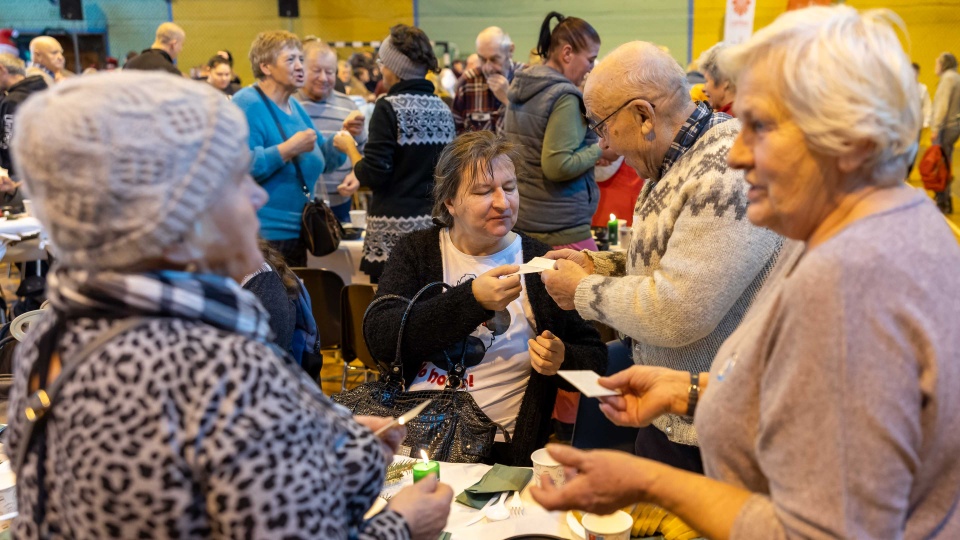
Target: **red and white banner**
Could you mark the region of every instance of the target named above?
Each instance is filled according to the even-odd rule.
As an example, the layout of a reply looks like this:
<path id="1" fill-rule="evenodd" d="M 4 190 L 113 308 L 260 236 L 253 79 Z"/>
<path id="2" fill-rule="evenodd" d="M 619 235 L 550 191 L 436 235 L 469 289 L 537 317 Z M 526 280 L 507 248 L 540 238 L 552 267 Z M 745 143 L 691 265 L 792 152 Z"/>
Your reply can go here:
<path id="1" fill-rule="evenodd" d="M 753 31 L 756 3 L 756 0 L 727 0 L 723 42 L 727 44 L 738 44 L 744 42 L 752 35 Z"/>
<path id="2" fill-rule="evenodd" d="M 830 5 L 833 3 L 832 0 L 788 0 L 787 10 L 793 10 L 805 8 L 810 6 L 821 5 Z"/>

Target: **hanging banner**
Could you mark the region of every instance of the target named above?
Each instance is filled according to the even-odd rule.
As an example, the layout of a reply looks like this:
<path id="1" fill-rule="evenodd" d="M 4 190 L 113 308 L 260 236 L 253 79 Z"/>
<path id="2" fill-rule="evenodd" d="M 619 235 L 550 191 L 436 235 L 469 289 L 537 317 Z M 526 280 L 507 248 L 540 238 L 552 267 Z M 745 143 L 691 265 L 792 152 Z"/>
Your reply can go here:
<path id="1" fill-rule="evenodd" d="M 833 0 L 788 0 L 787 10 L 789 11 L 817 5 L 831 5 Z"/>
<path id="2" fill-rule="evenodd" d="M 727 44 L 738 44 L 744 42 L 752 35 L 755 15 L 756 0 L 727 0 L 723 42 Z"/>

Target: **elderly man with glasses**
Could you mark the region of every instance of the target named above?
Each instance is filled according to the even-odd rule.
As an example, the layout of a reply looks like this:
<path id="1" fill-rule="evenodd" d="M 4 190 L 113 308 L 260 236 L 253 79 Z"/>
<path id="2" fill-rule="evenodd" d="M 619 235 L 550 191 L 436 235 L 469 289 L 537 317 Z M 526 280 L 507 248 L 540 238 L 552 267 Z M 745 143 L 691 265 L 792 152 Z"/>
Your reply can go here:
<path id="1" fill-rule="evenodd" d="M 630 42 L 616 49 L 594 69 L 585 84 L 585 107 L 589 125 L 601 138 L 601 148 L 619 153 L 646 181 L 634 210 L 632 242 L 627 251 L 590 253 L 559 249 L 546 255 L 558 260 L 557 269 L 542 273 L 548 292 L 564 309 L 576 309 L 583 318 L 602 322 L 631 337 L 634 363 L 660 366 L 691 372 L 691 394 L 698 392 L 696 377 L 709 370 L 718 348 L 739 324 L 775 261 L 782 239 L 768 230 L 753 226 L 746 218 L 749 187 L 742 172 L 728 167 L 727 155 L 740 129 L 739 121 L 691 100 L 685 73 L 673 58 L 648 42 Z M 640 431 L 636 445 L 637 454 L 689 470 L 703 472 L 696 433 L 690 417 L 666 415 Z"/>

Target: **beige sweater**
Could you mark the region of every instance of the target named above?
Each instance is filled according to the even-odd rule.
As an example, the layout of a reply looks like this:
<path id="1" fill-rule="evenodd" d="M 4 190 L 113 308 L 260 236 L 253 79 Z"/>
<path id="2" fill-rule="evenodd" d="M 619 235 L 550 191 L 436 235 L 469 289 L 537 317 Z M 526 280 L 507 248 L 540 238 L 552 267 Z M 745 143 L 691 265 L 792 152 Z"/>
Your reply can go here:
<path id="1" fill-rule="evenodd" d="M 935 136 L 943 128 L 960 126 L 960 74 L 955 69 L 942 73 L 934 97 L 931 130 Z"/>
<path id="2" fill-rule="evenodd" d="M 732 539 L 838 538 L 867 539 L 960 538 L 960 272 L 960 251 L 941 215 L 921 190 L 914 199 L 898 208 L 858 221 L 799 259 L 785 244 L 782 259 L 741 326 L 720 349 L 696 415 L 706 474 L 754 492 L 733 524 Z"/>
<path id="3" fill-rule="evenodd" d="M 753 226 L 746 218 L 746 184 L 743 173 L 726 167 L 726 156 L 741 126 L 738 120 L 729 120 L 710 129 L 674 164 L 660 181 L 646 183 L 636 204 L 631 245 L 627 253 L 603 252 L 591 254 L 597 271 L 580 282 L 575 295 L 576 310 L 586 319 L 601 321 L 633 339 L 634 363 L 697 372 L 708 371 L 719 347 L 739 323 L 760 288 L 780 246 L 781 238 L 768 230 Z M 673 441 L 694 446 L 698 439 L 689 419 L 672 415 L 659 418 L 653 423 Z"/>

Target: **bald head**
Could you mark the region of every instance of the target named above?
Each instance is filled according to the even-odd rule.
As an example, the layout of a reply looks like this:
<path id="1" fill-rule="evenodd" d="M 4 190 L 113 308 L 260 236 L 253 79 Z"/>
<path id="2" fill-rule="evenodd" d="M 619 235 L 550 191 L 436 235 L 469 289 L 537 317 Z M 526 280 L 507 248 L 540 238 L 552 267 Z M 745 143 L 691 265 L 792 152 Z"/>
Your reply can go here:
<path id="1" fill-rule="evenodd" d="M 514 46 L 509 36 L 500 27 L 492 26 L 481 31 L 476 40 L 476 50 L 481 68 L 486 76 L 496 73 L 509 76 Z"/>
<path id="2" fill-rule="evenodd" d="M 63 49 L 58 41 L 52 37 L 48 36 L 37 36 L 30 43 L 31 62 L 35 65 L 39 66 L 51 72 L 55 76 L 59 74 L 64 66 L 64 62 Z"/>
<path id="3" fill-rule="evenodd" d="M 165 22 L 158 26 L 156 33 L 156 38 L 152 48 L 161 49 L 168 53 L 172 59 L 176 59 L 182 49 L 185 38 L 185 31 L 179 26 L 170 22 Z"/>
<path id="4" fill-rule="evenodd" d="M 684 70 L 669 54 L 652 43 L 640 41 L 633 41 L 620 46 L 600 61 L 587 78 L 584 93 L 585 104 L 589 110 L 599 113 L 609 112 L 631 97 L 641 97 L 654 104 L 658 112 L 669 114 L 686 110 L 691 103 L 688 84 Z"/>

